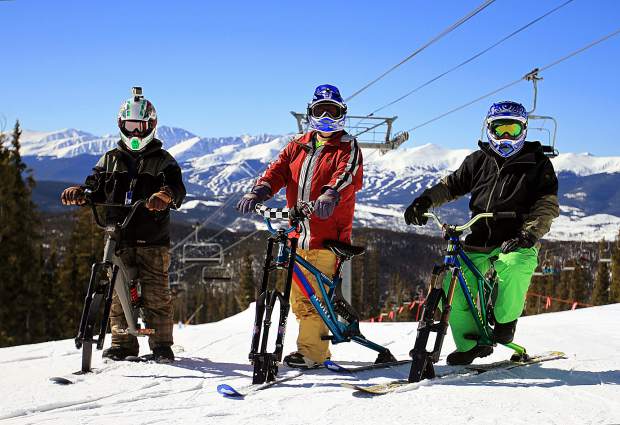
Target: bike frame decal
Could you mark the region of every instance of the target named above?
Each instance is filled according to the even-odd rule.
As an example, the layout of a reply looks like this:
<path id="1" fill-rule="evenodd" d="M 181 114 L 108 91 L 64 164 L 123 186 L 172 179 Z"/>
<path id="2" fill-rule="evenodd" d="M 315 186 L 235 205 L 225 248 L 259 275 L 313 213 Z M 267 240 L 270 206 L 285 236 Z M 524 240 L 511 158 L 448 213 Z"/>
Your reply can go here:
<path id="1" fill-rule="evenodd" d="M 444 264 L 459 268 L 457 276 L 461 290 L 464 295 L 472 316 L 482 337 L 486 338 L 490 337 L 487 327 L 486 309 L 484 307 L 486 304 L 483 288 L 483 284 L 485 279 L 480 271 L 476 267 L 471 260 L 466 254 L 462 248 L 459 240 L 450 240 L 452 254 L 444 257 Z M 478 308 L 475 304 L 471 292 L 462 272 L 461 260 L 477 279 L 478 295 L 482 307 Z"/>
<path id="2" fill-rule="evenodd" d="M 477 281 L 478 291 L 478 296 L 480 304 L 480 307 L 477 312 L 481 316 L 482 322 L 486 328 L 488 321 L 486 314 L 486 307 L 487 303 L 486 296 L 484 290 L 486 284 L 488 283 L 486 279 L 479 270 L 473 263 L 463 250 L 462 248 L 459 248 L 458 254 L 459 258 L 463 261 L 468 268 L 474 275 Z M 489 284 L 490 289 L 492 289 L 491 285 Z"/>
<path id="3" fill-rule="evenodd" d="M 293 279 L 296 284 L 305 296 L 309 299 L 315 294 L 314 290 L 301 270 L 296 263 L 294 267 Z"/>

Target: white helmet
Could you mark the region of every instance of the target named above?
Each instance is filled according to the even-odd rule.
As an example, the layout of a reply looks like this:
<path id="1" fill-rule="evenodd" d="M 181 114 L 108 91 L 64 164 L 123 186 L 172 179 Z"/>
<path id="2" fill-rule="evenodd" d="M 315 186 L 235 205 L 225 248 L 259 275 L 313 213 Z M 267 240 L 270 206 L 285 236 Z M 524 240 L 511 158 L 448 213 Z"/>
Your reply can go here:
<path id="1" fill-rule="evenodd" d="M 130 151 L 141 152 L 154 137 L 157 123 L 157 116 L 156 111 L 151 102 L 144 98 L 141 87 L 132 87 L 132 97 L 130 98 L 121 105 L 118 116 L 118 124 L 120 131 L 121 140 Z"/>

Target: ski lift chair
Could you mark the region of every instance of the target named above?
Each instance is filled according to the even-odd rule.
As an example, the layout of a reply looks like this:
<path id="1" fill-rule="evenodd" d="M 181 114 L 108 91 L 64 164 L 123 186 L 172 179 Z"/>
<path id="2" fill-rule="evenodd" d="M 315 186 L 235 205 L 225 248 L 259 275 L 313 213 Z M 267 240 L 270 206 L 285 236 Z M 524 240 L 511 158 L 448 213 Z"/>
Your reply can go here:
<path id="1" fill-rule="evenodd" d="M 209 263 L 222 266 L 224 259 L 224 254 L 222 245 L 218 243 L 196 242 L 186 242 L 182 248 L 182 256 L 180 261 L 183 263 Z"/>
<path id="2" fill-rule="evenodd" d="M 204 266 L 201 271 L 201 281 L 203 285 L 210 286 L 214 284 L 223 283 L 229 285 L 232 278 L 232 274 L 228 268 L 224 266 Z"/>

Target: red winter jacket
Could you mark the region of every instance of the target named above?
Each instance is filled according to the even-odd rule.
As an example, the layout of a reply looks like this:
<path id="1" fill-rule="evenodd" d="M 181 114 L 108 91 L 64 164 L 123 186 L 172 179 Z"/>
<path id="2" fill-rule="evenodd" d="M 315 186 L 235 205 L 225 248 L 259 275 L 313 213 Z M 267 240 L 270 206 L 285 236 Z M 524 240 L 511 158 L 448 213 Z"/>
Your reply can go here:
<path id="1" fill-rule="evenodd" d="M 324 240 L 338 240 L 350 244 L 355 202 L 355 192 L 362 188 L 363 167 L 362 152 L 354 138 L 344 132 L 315 149 L 313 143 L 315 131 L 295 136 L 281 152 L 277 160 L 270 164 L 263 176 L 258 179 L 257 184 L 268 186 L 274 195 L 286 185 L 287 207 L 293 207 L 300 201 L 315 201 L 328 187 L 339 191 L 340 199 L 332 216 L 324 220 L 319 219 L 315 214 L 301 224 L 302 229 L 299 240 L 299 247 L 305 249 L 322 249 Z"/>

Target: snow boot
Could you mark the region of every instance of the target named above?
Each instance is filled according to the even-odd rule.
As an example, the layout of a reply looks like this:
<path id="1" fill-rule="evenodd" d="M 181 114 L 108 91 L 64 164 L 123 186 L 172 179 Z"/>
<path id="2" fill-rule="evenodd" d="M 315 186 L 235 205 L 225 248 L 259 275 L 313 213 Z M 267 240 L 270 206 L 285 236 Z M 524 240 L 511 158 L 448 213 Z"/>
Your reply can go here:
<path id="1" fill-rule="evenodd" d="M 503 344 L 507 344 L 513 341 L 514 336 L 516 329 L 517 320 L 505 323 L 496 323 L 494 327 L 493 333 L 493 337 L 495 342 Z"/>
<path id="2" fill-rule="evenodd" d="M 455 351 L 448 355 L 446 361 L 448 365 L 468 365 L 472 363 L 475 358 L 484 357 L 490 355 L 493 351 L 493 346 L 488 346 L 480 345 L 475 347 L 468 351 L 463 352 Z"/>
<path id="3" fill-rule="evenodd" d="M 110 359 L 114 361 L 120 361 L 124 360 L 128 357 L 134 357 L 138 356 L 138 350 L 128 348 L 120 346 L 112 346 L 102 352 L 102 357 Z"/>
<path id="4" fill-rule="evenodd" d="M 283 362 L 288 366 L 292 368 L 304 369 L 308 369 L 315 368 L 321 366 L 321 364 L 317 363 L 306 357 L 302 354 L 298 352 L 294 352 L 284 357 Z"/>
<path id="5" fill-rule="evenodd" d="M 151 359 L 157 363 L 163 364 L 167 364 L 171 363 L 175 361 L 175 357 L 171 347 L 167 346 L 160 346 L 155 348 L 154 346 Z"/>

